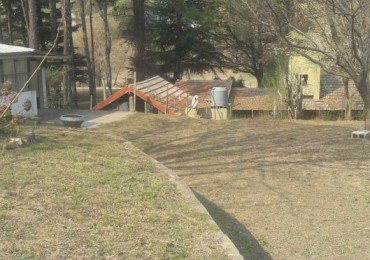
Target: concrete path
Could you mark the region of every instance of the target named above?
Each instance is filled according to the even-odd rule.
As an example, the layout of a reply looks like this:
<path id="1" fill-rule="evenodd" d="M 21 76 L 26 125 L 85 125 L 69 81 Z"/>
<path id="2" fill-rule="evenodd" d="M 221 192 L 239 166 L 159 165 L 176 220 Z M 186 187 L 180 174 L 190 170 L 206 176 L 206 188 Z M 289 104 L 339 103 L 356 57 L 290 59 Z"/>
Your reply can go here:
<path id="1" fill-rule="evenodd" d="M 91 128 L 95 127 L 99 125 L 113 122 L 125 119 L 133 113 L 128 112 L 116 111 L 92 111 L 88 110 L 66 109 L 38 109 L 38 116 L 43 122 L 48 123 L 52 123 L 62 125 L 62 123 L 59 118 L 63 115 L 73 114 L 82 115 L 85 120 L 80 127 L 87 128 Z"/>

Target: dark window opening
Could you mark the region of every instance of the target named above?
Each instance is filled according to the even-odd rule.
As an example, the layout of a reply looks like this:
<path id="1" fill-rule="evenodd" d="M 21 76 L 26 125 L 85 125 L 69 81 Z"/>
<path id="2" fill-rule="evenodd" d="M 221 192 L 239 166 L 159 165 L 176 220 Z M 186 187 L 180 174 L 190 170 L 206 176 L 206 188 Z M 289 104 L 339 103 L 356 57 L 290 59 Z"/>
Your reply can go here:
<path id="1" fill-rule="evenodd" d="M 308 75 L 306 74 L 301 74 L 300 77 L 300 85 L 303 86 L 307 86 L 308 79 Z"/>

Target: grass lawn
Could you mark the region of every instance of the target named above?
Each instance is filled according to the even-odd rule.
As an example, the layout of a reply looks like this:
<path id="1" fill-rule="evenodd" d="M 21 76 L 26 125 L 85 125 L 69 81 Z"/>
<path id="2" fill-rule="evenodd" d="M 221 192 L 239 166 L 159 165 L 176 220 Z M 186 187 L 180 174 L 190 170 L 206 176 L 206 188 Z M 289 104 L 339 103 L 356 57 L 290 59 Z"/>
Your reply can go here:
<path id="1" fill-rule="evenodd" d="M 184 259 L 226 259 L 225 253 L 216 238 L 217 229 L 210 224 L 205 214 L 198 211 L 193 205 L 183 198 L 174 185 L 169 182 L 167 176 L 141 152 L 120 138 L 109 135 L 98 129 L 93 130 L 73 129 L 49 126 L 37 126 L 36 130 L 37 142 L 30 146 L 16 150 L 0 152 L 0 259 Z M 4 138 L 0 138 L 0 143 L 6 142 Z M 112 130 L 106 127 L 107 133 Z"/>
<path id="2" fill-rule="evenodd" d="M 370 141 L 356 140 L 350 139 L 351 131 L 363 128 L 363 122 L 284 121 L 264 120 L 232 120 L 219 122 L 153 115 L 137 114 L 129 120 L 111 127 L 116 135 L 123 136 L 131 141 L 138 147 L 173 170 L 188 183 L 222 229 L 233 241 L 246 259 L 370 259 Z"/>

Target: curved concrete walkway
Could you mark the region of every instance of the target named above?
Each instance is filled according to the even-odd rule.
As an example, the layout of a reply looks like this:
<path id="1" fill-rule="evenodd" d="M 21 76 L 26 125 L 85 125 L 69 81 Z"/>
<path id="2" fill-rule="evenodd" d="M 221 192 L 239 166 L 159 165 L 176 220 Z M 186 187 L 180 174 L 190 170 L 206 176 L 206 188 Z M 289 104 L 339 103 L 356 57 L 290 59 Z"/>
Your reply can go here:
<path id="1" fill-rule="evenodd" d="M 102 124 L 109 123 L 122 120 L 126 118 L 133 113 L 129 112 L 115 111 L 92 111 L 88 110 L 68 109 L 38 109 L 38 116 L 42 121 L 47 123 L 62 124 L 59 118 L 63 115 L 72 114 L 76 114 L 84 116 L 85 121 L 81 125 L 82 128 L 92 128 Z"/>

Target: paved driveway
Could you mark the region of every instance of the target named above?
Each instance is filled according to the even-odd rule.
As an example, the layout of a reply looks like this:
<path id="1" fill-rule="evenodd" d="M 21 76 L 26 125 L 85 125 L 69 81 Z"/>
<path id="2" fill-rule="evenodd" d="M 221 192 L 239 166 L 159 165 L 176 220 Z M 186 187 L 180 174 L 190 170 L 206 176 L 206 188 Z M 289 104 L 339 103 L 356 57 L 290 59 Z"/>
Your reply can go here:
<path id="1" fill-rule="evenodd" d="M 63 115 L 72 114 L 76 114 L 84 116 L 85 121 L 83 123 L 81 127 L 88 128 L 96 127 L 98 125 L 112 122 L 122 120 L 133 114 L 129 112 L 115 111 L 92 111 L 88 110 L 66 109 L 38 109 L 38 115 L 43 122 L 49 123 L 62 124 L 59 118 Z"/>

